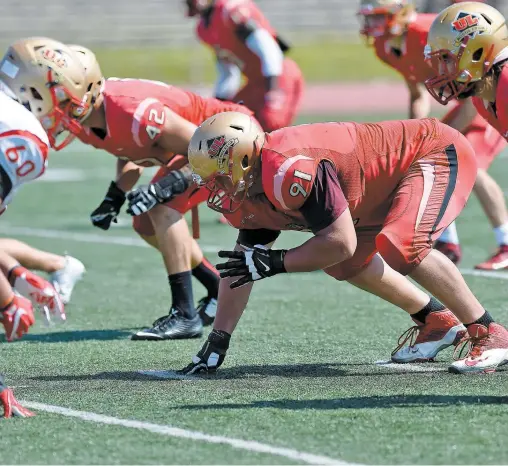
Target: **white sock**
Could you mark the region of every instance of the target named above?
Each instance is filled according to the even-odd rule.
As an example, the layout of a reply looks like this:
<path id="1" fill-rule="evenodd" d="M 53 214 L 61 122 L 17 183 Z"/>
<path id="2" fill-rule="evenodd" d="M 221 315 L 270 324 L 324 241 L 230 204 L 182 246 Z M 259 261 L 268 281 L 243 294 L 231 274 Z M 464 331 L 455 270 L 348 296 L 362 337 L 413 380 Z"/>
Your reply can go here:
<path id="1" fill-rule="evenodd" d="M 501 246 L 502 245 L 508 245 L 508 222 L 498 227 L 494 228 L 494 232 L 497 243 Z"/>
<path id="2" fill-rule="evenodd" d="M 455 222 L 452 222 L 449 226 L 449 227 L 445 229 L 439 239 L 439 241 L 450 243 L 458 245 L 460 244 L 459 240 L 456 226 Z"/>

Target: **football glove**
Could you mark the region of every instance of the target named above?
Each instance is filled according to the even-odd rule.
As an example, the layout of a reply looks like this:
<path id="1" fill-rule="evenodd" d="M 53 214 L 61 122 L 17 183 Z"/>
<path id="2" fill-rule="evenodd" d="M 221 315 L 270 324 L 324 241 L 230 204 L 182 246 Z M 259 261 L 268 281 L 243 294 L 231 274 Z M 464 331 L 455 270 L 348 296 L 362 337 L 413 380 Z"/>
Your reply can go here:
<path id="1" fill-rule="evenodd" d="M 118 187 L 113 180 L 110 185 L 107 193 L 104 199 L 101 203 L 91 214 L 91 220 L 93 225 L 104 230 L 108 230 L 112 222 L 117 223 L 117 217 L 125 201 L 125 193 Z"/>
<path id="2" fill-rule="evenodd" d="M 224 258 L 230 258 L 228 262 L 217 264 L 216 268 L 221 271 L 220 278 L 233 277 L 242 277 L 230 284 L 231 289 L 237 288 L 251 282 L 272 276 L 281 273 L 287 273 L 284 264 L 284 258 L 287 250 L 275 250 L 269 249 L 262 245 L 255 245 L 254 248 L 243 251 L 219 251 L 218 256 Z"/>
<path id="3" fill-rule="evenodd" d="M 9 273 L 9 280 L 11 284 L 18 293 L 30 300 L 33 305 L 39 308 L 47 325 L 50 323 L 53 316 L 58 321 L 66 321 L 65 309 L 60 295 L 50 283 L 32 272 L 21 266 L 15 266 Z"/>
<path id="4" fill-rule="evenodd" d="M 179 372 L 186 375 L 196 374 L 200 372 L 213 373 L 220 367 L 224 360 L 229 346 L 231 335 L 226 332 L 213 329 L 209 335 L 201 350 L 192 358 L 192 362 Z"/>
<path id="5" fill-rule="evenodd" d="M 9 304 L 2 310 L 0 310 L 0 321 L 3 325 L 5 329 L 7 341 L 11 342 L 15 339 L 18 339 L 28 332 L 29 328 L 35 323 L 32 304 L 28 299 L 20 296 L 14 296 Z"/>
<path id="6" fill-rule="evenodd" d="M 181 194 L 187 190 L 192 179 L 190 170 L 175 170 L 170 172 L 167 176 L 149 185 L 143 185 L 134 190 L 130 191 L 127 195 L 127 199 L 129 204 L 127 211 L 130 215 L 137 216 L 149 211 L 157 205 L 168 202 L 173 199 L 176 195 Z"/>
<path id="7" fill-rule="evenodd" d="M 1 414 L 0 417 L 9 418 L 14 416 L 23 417 L 27 417 L 34 416 L 34 413 L 23 407 L 16 399 L 11 389 L 8 388 L 5 383 L 2 376 L 0 374 L 0 406 L 3 407 L 3 417 Z"/>

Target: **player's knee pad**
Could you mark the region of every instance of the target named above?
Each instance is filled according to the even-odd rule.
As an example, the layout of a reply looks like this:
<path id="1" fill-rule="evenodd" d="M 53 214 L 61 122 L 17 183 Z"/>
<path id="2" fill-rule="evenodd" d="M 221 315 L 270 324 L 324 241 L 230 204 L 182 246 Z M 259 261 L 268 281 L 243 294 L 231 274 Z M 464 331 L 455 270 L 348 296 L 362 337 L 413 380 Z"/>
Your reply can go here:
<path id="1" fill-rule="evenodd" d="M 407 237 L 401 236 L 392 231 L 383 231 L 376 236 L 376 248 L 386 263 L 393 269 L 404 275 L 410 274 L 415 268 L 431 250 L 430 244 L 426 243 L 419 246 L 415 242 L 413 237 Z"/>
<path id="2" fill-rule="evenodd" d="M 143 237 L 148 236 L 155 236 L 155 231 L 152 224 L 151 220 L 147 214 L 141 214 L 143 215 L 133 217 L 133 221 L 132 225 L 137 234 Z"/>

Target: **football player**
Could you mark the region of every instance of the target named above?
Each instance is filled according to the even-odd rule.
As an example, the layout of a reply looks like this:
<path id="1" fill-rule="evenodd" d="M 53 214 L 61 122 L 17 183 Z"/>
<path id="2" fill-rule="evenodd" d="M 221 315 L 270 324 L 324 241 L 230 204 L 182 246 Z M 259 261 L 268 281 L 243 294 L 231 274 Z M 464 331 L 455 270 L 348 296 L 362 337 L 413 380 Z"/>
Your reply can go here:
<path id="1" fill-rule="evenodd" d="M 427 360 L 457 340 L 467 330 L 468 354 L 450 366 L 451 371 L 461 373 L 495 371 L 498 366 L 508 361 L 508 331 L 494 320 L 473 295 L 456 266 L 440 252 L 432 248 L 432 243 L 463 208 L 473 187 L 476 175 L 475 153 L 466 138 L 457 131 L 435 119 L 392 121 L 374 124 L 326 123 L 294 126 L 266 134 L 248 115 L 232 112 L 215 115 L 200 125 L 189 144 L 188 157 L 195 175 L 210 191 L 208 206 L 224 213 L 229 222 L 240 230 L 235 251 L 220 251 L 219 256 L 230 260 L 217 266 L 221 273 L 218 309 L 214 327 L 202 349 L 183 372 L 214 371 L 223 361 L 233 332 L 247 303 L 254 281 L 280 274 L 321 270 L 339 280 L 345 280 L 398 306 L 410 313 L 417 326 L 408 333 L 420 332 L 416 344 L 402 349 L 403 339 L 393 355 L 394 361 Z M 298 247 L 287 250 L 270 249 L 282 230 L 311 230 L 315 235 Z M 227 150 L 224 158 L 217 158 L 206 143 L 212 139 Z M 431 297 L 402 276 L 407 274 L 429 292 Z"/>
<path id="2" fill-rule="evenodd" d="M 409 118 L 420 118 L 428 116 L 430 109 L 429 97 L 425 89 L 424 83 L 433 73 L 423 54 L 429 28 L 436 14 L 417 14 L 410 0 L 362 0 L 359 13 L 363 21 L 362 33 L 372 44 L 378 58 L 402 74 L 406 82 L 410 94 Z M 505 148 L 506 144 L 502 137 L 478 114 L 470 102 L 460 102 L 441 120 L 462 132 L 473 146 L 477 157 L 478 173 L 474 190 L 493 228 L 498 247 L 498 252 L 475 268 L 486 270 L 496 270 L 508 267 L 508 212 L 502 189 L 487 172 L 494 158 Z M 455 223 L 451 223 L 434 246 L 457 264 L 462 256 Z"/>
<path id="3" fill-rule="evenodd" d="M 253 1 L 249 0 L 185 0 L 190 18 L 198 15 L 197 35 L 202 42 L 212 47 L 216 55 L 218 76 L 215 87 L 215 96 L 220 99 L 241 102 L 254 111 L 255 116 L 265 130 L 270 131 L 290 125 L 295 117 L 301 100 L 303 89 L 303 77 L 298 65 L 292 60 L 283 56 L 290 48 L 279 36 Z M 242 75 L 248 81 L 241 89 Z"/>
<path id="4" fill-rule="evenodd" d="M 49 281 L 58 292 L 64 304 L 68 304 L 75 286 L 82 277 L 85 272 L 85 268 L 82 262 L 75 258 L 69 255 L 61 256 L 34 248 L 25 243 L 15 239 L 9 238 L 0 238 L 0 250 L 7 254 L 7 263 L 0 265 L 5 270 L 9 271 L 12 267 L 20 265 L 28 269 L 46 272 L 49 276 Z"/>
<path id="5" fill-rule="evenodd" d="M 26 66 L 36 77 L 36 96 L 26 95 L 32 109 L 43 124 L 53 147 L 60 151 L 76 137 L 85 143 L 109 152 L 118 158 L 116 179 L 112 181 L 103 202 L 92 214 L 92 224 L 107 230 L 115 220 L 126 199 L 126 193 L 134 187 L 144 166 L 161 166 L 150 186 L 142 186 L 129 195 L 129 212 L 134 215 L 134 229 L 149 243 L 161 251 L 167 271 L 173 300 L 169 315 L 157 319 L 151 327 L 133 335 L 133 339 L 150 339 L 155 340 L 198 337 L 202 332 L 202 321 L 209 325 L 214 319 L 219 277 L 217 271 L 204 257 L 199 247 L 190 235 L 183 214 L 206 199 L 206 192 L 193 184 L 185 156 L 189 140 L 198 123 L 215 113 L 226 110 L 236 110 L 252 114 L 245 107 L 212 99 L 206 99 L 161 82 L 132 79 L 104 79 L 96 59 L 92 52 L 81 47 L 72 46 L 73 56 L 62 55 L 58 49 L 54 50 L 52 73 L 42 76 L 31 66 L 36 49 L 31 40 L 24 40 L 12 45 L 6 58 L 16 66 Z M 191 278 L 193 274 L 208 290 L 208 295 L 200 301 L 197 314 L 194 303 Z M 163 196 L 168 202 L 164 205 L 155 205 Z M 40 94 L 45 106 L 37 106 Z M 170 172 L 164 183 L 157 181 Z"/>

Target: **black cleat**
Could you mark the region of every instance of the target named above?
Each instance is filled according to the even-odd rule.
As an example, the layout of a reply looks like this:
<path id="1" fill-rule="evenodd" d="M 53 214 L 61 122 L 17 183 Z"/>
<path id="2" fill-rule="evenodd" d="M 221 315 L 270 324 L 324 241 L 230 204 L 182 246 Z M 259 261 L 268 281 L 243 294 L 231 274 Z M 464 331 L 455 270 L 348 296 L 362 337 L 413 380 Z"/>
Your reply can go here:
<path id="1" fill-rule="evenodd" d="M 198 303 L 196 310 L 203 323 L 203 326 L 209 326 L 214 322 L 217 310 L 217 299 L 209 297 L 203 297 Z"/>
<path id="2" fill-rule="evenodd" d="M 198 315 L 191 319 L 186 318 L 176 309 L 172 308 L 169 315 L 161 317 L 153 323 L 153 327 L 144 329 L 132 335 L 131 340 L 155 340 L 184 339 L 197 338 L 202 336 L 202 331 L 203 325 L 201 319 Z"/>

